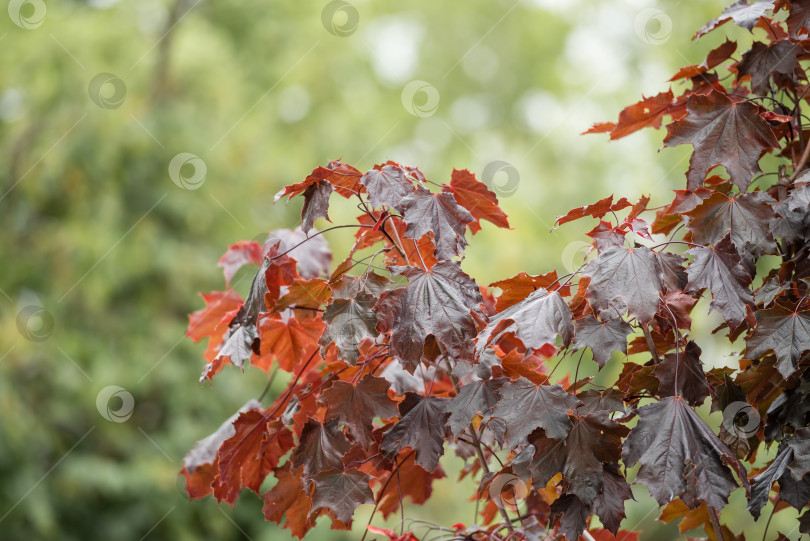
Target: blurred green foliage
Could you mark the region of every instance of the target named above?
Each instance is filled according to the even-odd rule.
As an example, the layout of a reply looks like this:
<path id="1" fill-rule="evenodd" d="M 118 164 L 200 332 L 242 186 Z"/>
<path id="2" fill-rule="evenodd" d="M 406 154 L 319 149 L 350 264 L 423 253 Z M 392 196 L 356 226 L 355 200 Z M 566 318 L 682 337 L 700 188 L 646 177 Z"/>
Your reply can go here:
<path id="1" fill-rule="evenodd" d="M 210 500 L 189 503 L 176 476 L 186 451 L 264 387 L 266 375 L 254 369 L 223 371 L 212 388 L 197 385 L 203 347 L 184 338 L 186 314 L 202 306 L 196 293 L 224 287 L 217 259 L 232 241 L 262 237 L 269 230 L 296 224 L 299 208 L 271 202 L 280 186 L 299 180 L 317 165 L 339 157 L 363 170 L 388 159 L 418 166 L 431 180 L 446 181 L 453 166 L 481 173 L 494 161 L 509 162 L 518 176 L 491 178 L 515 229 L 506 232 L 486 226 L 472 241 L 463 267 L 482 284 L 518 273 L 570 268 L 583 255 L 579 223 L 550 233 L 555 216 L 613 193 L 632 198 L 649 192 L 658 205 L 683 184 L 687 148 L 655 153 L 663 134 L 645 133 L 611 144 L 602 136 L 578 136 L 595 121 L 613 120 L 624 105 L 667 88 L 666 79 L 681 65 L 698 62 L 723 36 L 690 42 L 692 33 L 724 7 L 721 1 L 566 0 L 502 1 L 450 4 L 418 0 L 404 4 L 355 0 L 329 18 L 327 2 L 239 2 L 232 0 L 10 2 L 9 17 L 0 16 L 0 146 L 6 159 L 0 172 L 0 249 L 4 257 L 0 284 L 0 539 L 283 539 L 288 533 L 262 521 L 260 500 L 248 494 L 232 509 Z M 455 482 L 460 460 L 448 455 L 442 462 L 449 473 L 426 508 L 407 508 L 408 517 L 446 524 L 473 521 L 474 481 Z M 169 162 L 181 151 L 199 155 L 206 169 L 204 182 L 194 190 L 181 189 L 168 175 Z M 628 506 L 628 526 L 644 527 L 647 540 L 665 538 L 678 530 L 652 521 L 648 496 L 639 493 L 639 505 Z M 440 98 L 435 114 L 411 115 L 425 95 L 403 100 L 403 88 L 416 79 L 432 84 Z M 97 405 L 97 395 L 112 384 L 134 397 L 134 412 L 125 422 L 110 422 L 101 415 L 127 407 L 120 394 Z M 356 535 L 330 531 L 327 519 L 312 537 L 346 539 Z M 370 509 L 359 510 L 354 531 L 362 531 Z M 328 238 L 337 251 L 349 244 L 336 232 Z M 330 215 L 337 224 L 350 217 L 337 206 Z M 245 270 L 236 277 L 237 290 L 247 287 Z"/>

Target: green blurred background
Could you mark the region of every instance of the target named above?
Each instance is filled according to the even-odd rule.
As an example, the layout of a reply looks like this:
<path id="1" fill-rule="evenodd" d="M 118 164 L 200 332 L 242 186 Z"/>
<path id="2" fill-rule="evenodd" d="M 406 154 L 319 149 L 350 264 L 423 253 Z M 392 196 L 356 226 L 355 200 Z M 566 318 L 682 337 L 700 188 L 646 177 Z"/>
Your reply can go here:
<path id="1" fill-rule="evenodd" d="M 264 372 L 225 370 L 211 387 L 198 385 L 204 347 L 184 338 L 187 313 L 202 307 L 197 293 L 224 287 L 218 257 L 235 240 L 263 238 L 269 230 L 296 225 L 300 204 L 271 204 L 280 186 L 300 180 L 315 166 L 339 157 L 363 170 L 389 159 L 417 166 L 433 181 L 447 181 L 452 167 L 468 168 L 495 187 L 514 229 L 509 232 L 486 226 L 472 241 L 463 267 L 482 284 L 516 274 L 575 268 L 584 251 L 581 234 L 594 224 L 572 224 L 550 234 L 555 216 L 613 193 L 631 198 L 647 193 L 660 205 L 682 184 L 688 148 L 657 153 L 663 133 L 641 133 L 612 144 L 603 136 L 578 136 L 595 121 L 614 120 L 623 106 L 667 88 L 666 80 L 683 64 L 700 62 L 724 33 L 691 43 L 692 33 L 724 7 L 721 0 L 555 0 L 474 2 L 243 2 L 219 0 L 47 2 L 14 0 L 0 16 L 0 147 L 5 158 L 0 174 L 0 412 L 0 539 L 287 539 L 288 532 L 262 520 L 260 500 L 246 492 L 234 509 L 211 500 L 189 502 L 176 475 L 186 451 L 264 387 Z M 447 524 L 473 521 L 472 482 L 455 482 L 459 461 L 448 454 L 442 462 L 450 477 L 437 483 L 433 501 L 424 508 L 407 507 L 407 517 Z M 628 508 L 627 528 L 645 528 L 645 539 L 673 538 L 678 528 L 654 522 L 649 496 L 642 489 Z M 181 152 L 199 156 L 180 171 L 195 183 L 186 190 L 169 176 L 169 162 Z M 317 539 L 356 539 L 357 533 L 331 532 L 326 519 L 312 535 Z M 355 532 L 362 531 L 370 510 L 365 506 L 356 514 Z M 135 399 L 131 417 L 117 419 L 106 412 L 131 409 L 125 398 Z M 337 251 L 349 244 L 337 231 L 328 238 Z M 348 212 L 332 211 L 335 224 L 353 219 Z M 760 532 L 747 515 L 739 514 L 745 528 Z M 235 280 L 242 291 L 249 281 L 244 270 Z"/>

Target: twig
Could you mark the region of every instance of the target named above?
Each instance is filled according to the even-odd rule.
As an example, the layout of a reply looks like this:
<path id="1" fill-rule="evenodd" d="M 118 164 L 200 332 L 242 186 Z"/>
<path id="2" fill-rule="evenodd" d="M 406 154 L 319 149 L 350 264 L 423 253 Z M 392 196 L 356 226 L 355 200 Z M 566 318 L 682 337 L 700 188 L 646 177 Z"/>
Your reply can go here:
<path id="1" fill-rule="evenodd" d="M 275 378 L 279 368 L 277 363 L 273 371 L 269 377 L 268 381 L 264 389 L 258 399 L 260 403 L 266 395 L 270 388 Z"/>
<path id="2" fill-rule="evenodd" d="M 645 338 L 648 348 L 653 357 L 654 363 L 659 364 L 661 360 L 657 351 L 653 338 L 650 333 L 649 329 L 646 323 L 641 323 L 641 325 Z"/>

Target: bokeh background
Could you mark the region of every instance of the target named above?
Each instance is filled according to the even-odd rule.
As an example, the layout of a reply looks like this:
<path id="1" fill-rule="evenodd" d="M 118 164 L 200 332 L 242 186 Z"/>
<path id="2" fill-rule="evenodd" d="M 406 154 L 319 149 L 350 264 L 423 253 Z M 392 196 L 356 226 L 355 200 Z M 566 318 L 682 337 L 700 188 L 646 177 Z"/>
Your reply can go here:
<path id="1" fill-rule="evenodd" d="M 260 500 L 247 492 L 234 508 L 211 501 L 189 502 L 176 475 L 186 451 L 264 387 L 266 375 L 256 369 L 224 371 L 212 387 L 198 385 L 203 347 L 185 338 L 186 314 L 202 306 L 197 293 L 224 287 L 217 259 L 232 241 L 263 238 L 269 230 L 296 225 L 301 203 L 272 205 L 279 187 L 302 179 L 313 167 L 339 157 L 363 170 L 390 159 L 419 167 L 431 180 L 447 181 L 452 168 L 469 168 L 496 190 L 514 228 L 508 232 L 485 225 L 467 251 L 464 269 L 483 284 L 518 273 L 575 268 L 583 255 L 582 233 L 594 224 L 572 224 L 551 233 L 555 216 L 613 193 L 634 199 L 646 192 L 660 205 L 683 183 L 689 149 L 658 151 L 663 133 L 640 133 L 619 142 L 579 134 L 596 121 L 614 120 L 623 106 L 667 88 L 666 80 L 682 65 L 700 62 L 726 31 L 694 43 L 691 34 L 724 7 L 723 0 L 499 0 L 472 3 L 339 1 L 131 0 L 54 1 L 12 0 L 0 19 L 0 254 L 0 539 L 107 540 L 288 539 L 288 532 L 262 520 Z M 441 460 L 448 473 L 426 508 L 407 507 L 407 518 L 448 524 L 474 521 L 473 482 L 456 482 L 459 461 L 450 455 Z M 678 528 L 655 522 L 649 497 L 642 488 L 628 505 L 627 528 L 645 529 L 642 539 L 674 539 Z M 330 531 L 326 519 L 312 535 L 317 539 L 355 539 L 371 509 L 359 509 L 354 533 Z M 734 493 L 735 527 L 762 536 Z M 328 237 L 336 251 L 349 244 L 337 231 Z M 715 363 L 728 353 L 702 342 Z M 332 211 L 335 224 L 352 219 L 346 212 Z M 240 272 L 235 281 L 243 291 L 250 279 Z"/>

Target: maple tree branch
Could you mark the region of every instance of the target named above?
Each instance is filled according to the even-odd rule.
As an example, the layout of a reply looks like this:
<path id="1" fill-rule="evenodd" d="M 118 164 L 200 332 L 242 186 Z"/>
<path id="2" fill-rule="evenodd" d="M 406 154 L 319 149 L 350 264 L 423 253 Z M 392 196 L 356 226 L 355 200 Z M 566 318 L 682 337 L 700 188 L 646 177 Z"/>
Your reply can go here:
<path id="1" fill-rule="evenodd" d="M 368 521 L 367 525 L 371 525 L 371 523 L 380 503 L 385 492 L 390 482 L 394 477 L 394 471 L 388 477 L 378 495 L 378 497 Z M 407 461 L 416 451 L 412 451 L 403 459 L 403 463 Z M 367 528 L 360 541 L 364 541 L 368 532 Z M 395 467 L 398 471 L 398 463 L 395 459 Z"/>
<path id="2" fill-rule="evenodd" d="M 294 250 L 310 240 L 329 231 L 344 228 L 373 228 L 373 226 L 364 224 L 345 224 L 330 227 L 319 231 L 303 240 L 287 250 L 279 254 L 277 254 L 269 258 L 271 261 L 279 258 Z"/>
<path id="3" fill-rule="evenodd" d="M 772 519 L 775 513 L 775 506 L 771 509 L 771 513 L 767 522 L 764 529 L 763 534 L 762 540 L 765 541 L 767 537 L 767 533 Z"/>
<path id="4" fill-rule="evenodd" d="M 673 391 L 675 396 L 679 396 L 679 386 L 678 373 L 680 361 L 680 351 L 681 337 L 676 318 L 674 314 L 665 301 L 663 305 L 671 317 L 673 322 L 673 327 L 675 332 L 676 342 L 676 347 L 675 351 L 676 357 L 674 379 L 674 387 Z"/>
<path id="5" fill-rule="evenodd" d="M 400 530 L 400 536 L 402 536 L 404 532 L 405 514 L 402 492 L 400 473 L 400 469 L 396 455 L 394 458 L 395 470 L 397 478 L 397 484 L 399 500 L 400 508 L 401 519 Z"/>
<path id="6" fill-rule="evenodd" d="M 402 247 L 394 241 L 385 228 L 386 222 L 389 218 L 400 217 L 396 215 L 388 214 L 383 217 L 379 229 L 399 252 L 402 256 L 407 262 L 407 256 L 406 256 Z M 394 229 L 394 230 L 396 234 L 396 229 Z"/>
<path id="7" fill-rule="evenodd" d="M 805 146 L 799 162 L 791 175 L 788 179 L 788 183 L 791 183 L 796 180 L 796 179 L 807 163 L 808 159 L 810 159 L 810 143 L 807 143 Z"/>
<path id="8" fill-rule="evenodd" d="M 725 541 L 725 537 L 720 524 L 719 519 L 719 514 L 717 510 L 707 504 L 707 508 L 710 521 L 712 528 L 715 532 L 718 541 Z"/>
<path id="9" fill-rule="evenodd" d="M 275 365 L 273 372 L 269 375 L 268 381 L 264 389 L 260 395 L 257 400 L 260 402 L 263 400 L 270 388 L 275 378 L 278 371 L 278 364 Z"/>
<path id="10" fill-rule="evenodd" d="M 504 464 L 491 447 L 484 443 L 479 440 L 479 444 L 486 448 L 499 463 L 502 467 L 506 466 Z M 472 445 L 474 445 L 474 441 L 472 441 L 464 437 L 463 434 L 459 436 L 459 440 L 463 441 Z"/>
<path id="11" fill-rule="evenodd" d="M 401 239 L 396 229 L 396 227 L 392 227 L 393 234 L 396 239 L 395 245 L 400 253 L 407 263 L 409 265 L 411 265 L 410 261 L 404 250 Z M 384 230 L 385 226 L 384 222 L 382 228 Z M 389 217 L 396 217 L 393 215 L 389 215 Z"/>
<path id="12" fill-rule="evenodd" d="M 288 400 L 301 376 L 315 357 L 316 357 L 320 348 L 319 347 L 314 350 L 312 354 L 300 370 L 286 392 L 281 401 L 272 411 L 264 417 L 269 419 L 273 418 L 278 411 L 284 404 Z"/>
<path id="13" fill-rule="evenodd" d="M 641 327 L 643 331 L 648 348 L 653 357 L 654 363 L 659 364 L 661 360 L 658 353 L 652 336 L 646 323 L 641 323 Z"/>

